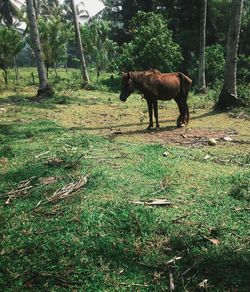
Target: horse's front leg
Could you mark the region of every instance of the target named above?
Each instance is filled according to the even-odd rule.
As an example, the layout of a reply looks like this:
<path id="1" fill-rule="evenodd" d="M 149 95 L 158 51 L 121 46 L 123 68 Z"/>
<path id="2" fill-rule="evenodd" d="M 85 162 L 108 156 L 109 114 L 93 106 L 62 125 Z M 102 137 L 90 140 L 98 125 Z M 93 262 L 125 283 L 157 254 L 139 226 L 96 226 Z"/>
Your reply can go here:
<path id="1" fill-rule="evenodd" d="M 147 130 L 151 130 L 153 126 L 153 104 L 151 98 L 146 98 L 147 103 L 148 107 L 149 119 L 149 127 L 148 125 Z"/>
<path id="2" fill-rule="evenodd" d="M 158 116 L 158 101 L 159 100 L 155 99 L 153 101 L 154 114 L 156 122 L 156 130 L 159 130 L 160 126 L 159 127 Z"/>

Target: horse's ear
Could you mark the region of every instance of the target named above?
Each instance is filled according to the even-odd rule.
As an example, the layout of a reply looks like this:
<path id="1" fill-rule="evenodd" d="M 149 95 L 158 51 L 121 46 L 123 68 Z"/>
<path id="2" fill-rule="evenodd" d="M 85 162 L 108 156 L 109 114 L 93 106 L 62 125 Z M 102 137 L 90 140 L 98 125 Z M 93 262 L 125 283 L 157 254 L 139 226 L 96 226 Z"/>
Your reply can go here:
<path id="1" fill-rule="evenodd" d="M 121 76 L 124 77 L 130 78 L 131 77 L 131 73 L 129 72 L 121 72 Z"/>

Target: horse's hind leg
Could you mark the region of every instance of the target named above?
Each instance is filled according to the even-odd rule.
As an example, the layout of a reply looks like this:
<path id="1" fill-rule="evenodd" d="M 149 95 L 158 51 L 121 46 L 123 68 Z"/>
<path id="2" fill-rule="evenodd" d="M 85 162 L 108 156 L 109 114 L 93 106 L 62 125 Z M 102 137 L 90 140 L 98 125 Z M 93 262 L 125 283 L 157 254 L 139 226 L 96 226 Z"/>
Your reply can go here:
<path id="1" fill-rule="evenodd" d="M 185 124 L 185 106 L 181 100 L 176 98 L 175 101 L 177 103 L 179 110 L 180 114 L 177 120 L 177 127 L 179 128 L 184 126 Z"/>
<path id="2" fill-rule="evenodd" d="M 156 122 L 156 130 L 160 128 L 158 120 L 158 101 L 159 100 L 155 99 L 153 101 L 154 114 Z"/>
<path id="3" fill-rule="evenodd" d="M 183 100 L 182 102 L 184 109 L 184 114 L 182 123 L 185 123 L 183 124 L 188 125 L 189 119 L 189 108 L 187 102 L 187 100 Z"/>

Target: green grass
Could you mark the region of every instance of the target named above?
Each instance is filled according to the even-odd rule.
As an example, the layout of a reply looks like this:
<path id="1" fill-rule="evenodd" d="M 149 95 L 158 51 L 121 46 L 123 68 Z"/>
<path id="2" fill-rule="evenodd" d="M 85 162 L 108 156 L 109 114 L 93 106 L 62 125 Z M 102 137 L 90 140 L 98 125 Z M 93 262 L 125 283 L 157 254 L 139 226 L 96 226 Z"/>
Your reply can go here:
<path id="1" fill-rule="evenodd" d="M 0 291 L 72 291 L 169 291 L 170 273 L 177 291 L 199 291 L 199 283 L 207 279 L 208 291 L 248 291 L 250 286 L 249 273 L 250 269 L 249 230 L 249 148 L 245 145 L 219 145 L 214 148 L 204 147 L 199 149 L 182 147 L 160 142 L 148 143 L 143 134 L 129 135 L 110 139 L 103 130 L 98 130 L 107 112 L 113 120 L 124 111 L 130 114 L 129 121 L 119 120 L 119 125 L 130 121 L 132 129 L 140 127 L 138 120 L 140 101 L 131 99 L 122 109 L 108 89 L 101 91 L 59 91 L 58 96 L 69 96 L 66 103 L 58 104 L 56 99 L 35 103 L 28 100 L 32 93 L 29 88 L 23 85 L 14 92 L 10 89 L 2 90 L 1 107 L 7 110 L 1 115 L 0 134 Z M 71 198 L 55 203 L 36 206 L 60 188 L 86 174 L 89 178 L 86 189 L 80 191 Z M 6 205 L 3 194 L 17 187 L 20 182 L 34 176 L 33 187 L 23 196 Z M 174 204 L 168 207 L 153 207 L 130 204 L 135 200 L 146 199 L 165 198 Z M 215 117 L 222 127 L 229 127 L 235 121 L 223 114 Z M 192 122 L 204 125 L 215 123 L 213 114 Z M 43 185 L 38 178 L 56 176 L 59 180 L 53 184 Z M 206 110 L 195 96 L 192 100 L 199 116 Z M 60 165 L 51 167 L 47 162 L 53 156 L 65 161 Z M 237 129 L 244 138 L 248 122 L 242 120 Z M 203 159 L 208 152 L 222 160 Z M 170 116 L 175 116 L 174 109 L 167 104 L 167 110 Z M 85 119 L 89 119 L 89 128 L 78 124 Z M 219 244 L 212 244 L 211 239 L 219 240 Z M 92 111 L 92 118 L 87 116 L 87 111 Z M 166 150 L 170 153 L 167 157 L 162 156 Z M 167 263 L 177 256 L 177 260 Z M 102 114 L 99 122 L 98 113 Z"/>

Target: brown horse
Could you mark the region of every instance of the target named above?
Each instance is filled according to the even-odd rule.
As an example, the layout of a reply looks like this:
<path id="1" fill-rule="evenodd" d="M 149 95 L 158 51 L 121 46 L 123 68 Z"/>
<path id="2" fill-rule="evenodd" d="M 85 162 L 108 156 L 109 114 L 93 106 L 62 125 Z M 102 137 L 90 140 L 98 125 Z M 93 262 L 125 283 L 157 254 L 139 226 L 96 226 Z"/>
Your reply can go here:
<path id="1" fill-rule="evenodd" d="M 149 70 L 151 71 L 132 72 L 122 73 L 122 90 L 120 96 L 121 101 L 125 102 L 128 97 L 135 91 L 133 90 L 138 90 L 141 94 L 147 101 L 149 116 L 149 125 L 147 129 L 151 130 L 153 126 L 153 110 L 156 122 L 156 129 L 160 128 L 159 127 L 158 116 L 158 100 L 169 100 L 174 99 L 179 107 L 180 114 L 177 120 L 177 127 L 181 127 L 188 124 L 189 118 L 189 110 L 187 102 L 187 99 L 192 80 L 186 76 L 182 73 L 162 73 L 157 70 Z"/>

